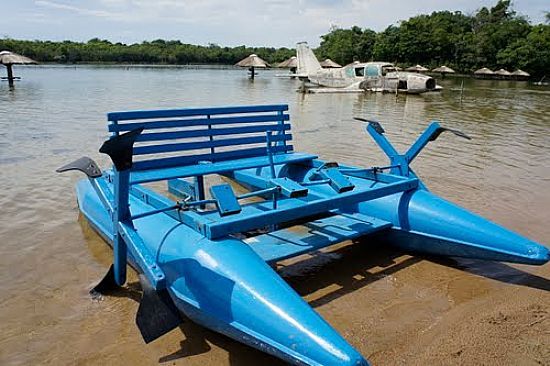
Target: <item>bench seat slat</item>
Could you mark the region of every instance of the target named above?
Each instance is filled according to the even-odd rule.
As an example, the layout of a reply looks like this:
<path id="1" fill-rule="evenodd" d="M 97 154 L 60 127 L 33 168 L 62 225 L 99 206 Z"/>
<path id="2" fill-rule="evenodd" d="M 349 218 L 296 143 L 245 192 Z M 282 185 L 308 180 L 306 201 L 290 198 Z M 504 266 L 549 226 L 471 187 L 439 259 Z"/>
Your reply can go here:
<path id="1" fill-rule="evenodd" d="M 134 147 L 133 152 L 134 155 L 140 155 L 181 151 L 204 149 L 216 147 L 234 146 L 250 144 L 266 143 L 266 136 L 254 136 L 250 137 L 246 137 L 226 139 L 220 140 L 180 143 L 146 146 L 142 146 Z M 292 135 L 288 134 L 280 135 L 276 134 L 271 137 L 271 141 L 274 142 L 288 141 L 292 139 Z"/>
<path id="2" fill-rule="evenodd" d="M 182 156 L 162 158 L 140 161 L 134 162 L 132 168 L 134 170 L 138 170 L 153 169 L 157 167 L 165 167 L 196 164 L 202 161 L 209 161 L 213 162 L 226 160 L 243 158 L 263 155 L 267 155 L 266 147 L 259 147 L 257 148 L 253 148 L 228 151 L 213 153 Z M 288 152 L 294 150 L 291 145 L 274 146 L 270 149 L 274 153 Z"/>
<path id="3" fill-rule="evenodd" d="M 255 106 L 238 106 L 224 107 L 202 108 L 177 109 L 165 110 L 128 111 L 126 112 L 112 112 L 107 115 L 109 121 L 117 121 L 160 118 L 165 118 L 189 116 L 210 115 L 245 113 L 257 113 L 287 111 L 288 109 L 288 105 L 257 105 Z"/>
<path id="4" fill-rule="evenodd" d="M 130 174 L 130 184 L 138 184 L 170 179 L 181 178 L 214 174 L 221 174 L 236 170 L 243 169 L 257 168 L 269 165 L 269 160 L 267 156 L 259 156 L 255 157 L 239 159 L 216 162 L 217 163 L 192 165 L 158 169 L 153 169 L 138 171 L 132 171 Z M 289 163 L 297 163 L 310 161 L 318 157 L 315 155 L 300 153 L 288 153 L 286 154 L 278 154 L 273 156 L 274 164 L 278 165 Z"/>
<path id="5" fill-rule="evenodd" d="M 264 125 L 240 127 L 195 130 L 168 132 L 164 132 L 148 133 L 142 134 L 137 137 L 136 141 L 152 141 L 198 137 L 216 136 L 237 134 L 256 133 L 270 131 L 276 132 L 277 131 L 285 131 L 290 130 L 290 124 L 270 124 L 268 125 Z"/>
<path id="6" fill-rule="evenodd" d="M 232 117 L 206 118 L 183 119 L 173 120 L 164 120 L 146 121 L 130 123 L 111 124 L 108 126 L 109 132 L 117 132 L 128 131 L 142 127 L 147 130 L 152 129 L 171 128 L 195 126 L 218 125 L 227 124 L 250 123 L 259 123 L 285 121 L 289 121 L 289 114 L 272 114 L 270 115 L 236 116 Z"/>

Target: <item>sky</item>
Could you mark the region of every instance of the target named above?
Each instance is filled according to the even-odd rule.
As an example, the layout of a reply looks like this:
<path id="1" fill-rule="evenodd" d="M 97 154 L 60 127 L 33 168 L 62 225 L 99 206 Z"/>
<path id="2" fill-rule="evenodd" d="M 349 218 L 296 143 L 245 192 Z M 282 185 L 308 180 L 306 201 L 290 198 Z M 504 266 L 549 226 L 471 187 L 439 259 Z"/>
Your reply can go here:
<path id="1" fill-rule="evenodd" d="M 0 0 L 0 37 L 23 39 L 86 41 L 95 37 L 115 42 L 132 43 L 162 39 L 180 40 L 185 43 L 204 45 L 211 43 L 227 46 L 245 45 L 250 46 L 293 47 L 298 41 L 308 41 L 313 47 L 319 44 L 321 35 L 328 33 L 332 26 L 347 28 L 354 25 L 380 31 L 391 25 L 415 15 L 443 10 L 460 11 L 470 15 L 483 6 L 492 7 L 498 0 L 296 0 L 71 0 Z M 527 17 L 533 23 L 543 23 L 545 11 L 550 11 L 550 0 L 515 0 L 512 5 L 518 13 Z"/>

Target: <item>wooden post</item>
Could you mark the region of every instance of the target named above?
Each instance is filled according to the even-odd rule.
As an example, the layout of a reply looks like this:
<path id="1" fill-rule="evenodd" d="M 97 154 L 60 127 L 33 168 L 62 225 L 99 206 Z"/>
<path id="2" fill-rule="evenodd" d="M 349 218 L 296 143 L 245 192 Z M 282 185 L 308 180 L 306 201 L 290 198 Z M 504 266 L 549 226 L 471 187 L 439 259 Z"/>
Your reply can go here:
<path id="1" fill-rule="evenodd" d="M 461 84 L 460 102 L 461 105 L 463 100 L 464 84 L 464 79 L 462 79 Z"/>
<path id="2" fill-rule="evenodd" d="M 249 70 L 251 73 L 250 77 L 253 81 L 254 79 L 255 70 L 254 67 L 250 67 Z"/>
<path id="3" fill-rule="evenodd" d="M 5 65 L 7 69 L 7 74 L 9 86 L 14 86 L 14 79 L 13 72 L 12 68 L 13 64 L 7 64 Z"/>
<path id="4" fill-rule="evenodd" d="M 399 78 L 398 78 L 396 83 L 395 94 L 395 100 L 397 103 L 398 99 L 398 92 L 399 82 Z"/>

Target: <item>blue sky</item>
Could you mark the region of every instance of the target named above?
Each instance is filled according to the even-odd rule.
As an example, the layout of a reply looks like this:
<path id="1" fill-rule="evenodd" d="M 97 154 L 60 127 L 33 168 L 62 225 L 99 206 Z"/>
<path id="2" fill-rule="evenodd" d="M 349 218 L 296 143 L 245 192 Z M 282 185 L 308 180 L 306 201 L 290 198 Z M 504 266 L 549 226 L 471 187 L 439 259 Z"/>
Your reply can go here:
<path id="1" fill-rule="evenodd" d="M 131 43 L 157 39 L 178 39 L 185 43 L 202 44 L 215 43 L 225 46 L 247 45 L 258 46 L 293 47 L 297 41 L 306 41 L 315 46 L 319 44 L 319 36 L 326 33 L 334 25 L 345 28 L 354 25 L 379 31 L 390 25 L 418 14 L 441 10 L 459 10 L 469 15 L 483 6 L 492 7 L 496 0 L 335 0 L 153 0 L 0 0 L 1 9 L 0 36 L 22 39 L 65 40 L 84 41 L 96 37 L 117 42 Z M 513 4 L 517 12 L 528 17 L 532 23 L 541 23 L 544 18 L 544 11 L 550 11 L 550 0 L 516 0 Z"/>

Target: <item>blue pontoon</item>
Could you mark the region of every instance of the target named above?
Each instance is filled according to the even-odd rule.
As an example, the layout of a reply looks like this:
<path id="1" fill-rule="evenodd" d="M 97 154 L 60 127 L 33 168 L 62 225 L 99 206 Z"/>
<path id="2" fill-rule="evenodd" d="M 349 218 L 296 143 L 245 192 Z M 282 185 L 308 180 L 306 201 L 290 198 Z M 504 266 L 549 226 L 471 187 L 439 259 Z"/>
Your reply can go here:
<path id="1" fill-rule="evenodd" d="M 387 139 L 379 123 L 364 120 L 367 131 L 390 159 L 385 167 L 356 167 L 320 160 L 316 155 L 294 152 L 291 144 L 290 123 L 286 104 L 208 108 L 117 112 L 108 114 L 110 137 L 99 150 L 113 159 L 113 168 L 103 172 L 91 159 L 84 157 L 58 170 L 80 170 L 88 176 L 77 183 L 77 196 L 80 209 L 93 227 L 113 246 L 114 263 L 95 291 L 107 292 L 125 284 L 127 263 L 140 272 L 143 294 L 136 321 L 145 341 L 150 342 L 176 327 L 183 317 L 294 364 L 305 365 L 368 365 L 367 361 L 326 322 L 276 273 L 271 264 L 344 241 L 379 233 L 399 248 L 414 252 L 540 265 L 550 260 L 547 248 L 440 198 L 429 191 L 408 166 L 425 146 L 446 131 L 468 138 L 458 131 L 446 129 L 434 121 L 405 154 L 398 153 Z M 224 176 L 248 189 L 247 193 L 237 195 L 229 183 L 212 185 L 206 193 L 204 177 L 213 174 Z M 143 184 L 167 180 L 169 191 L 176 200 L 160 194 Z"/>

